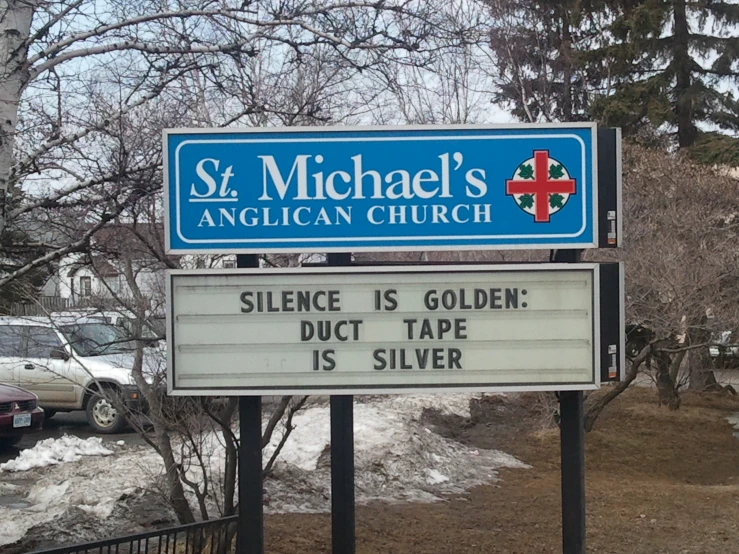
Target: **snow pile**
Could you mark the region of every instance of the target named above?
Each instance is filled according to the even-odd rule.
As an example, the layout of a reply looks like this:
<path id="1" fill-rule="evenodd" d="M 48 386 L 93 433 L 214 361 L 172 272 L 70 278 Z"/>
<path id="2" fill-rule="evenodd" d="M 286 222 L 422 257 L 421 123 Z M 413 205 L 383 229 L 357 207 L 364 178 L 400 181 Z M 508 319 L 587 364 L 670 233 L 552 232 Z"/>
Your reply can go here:
<path id="1" fill-rule="evenodd" d="M 431 502 L 440 500 L 442 495 L 462 493 L 472 487 L 495 481 L 498 468 L 528 468 L 510 455 L 499 451 L 473 449 L 441 436 L 423 423 L 422 413 L 427 408 L 469 419 L 470 394 L 358 397 L 354 406 L 354 432 L 356 501 L 361 504 L 373 501 L 402 502 Z M 306 406 L 293 417 L 293 424 L 295 428 L 280 453 L 272 475 L 265 483 L 268 503 L 265 511 L 275 513 L 309 513 L 330 511 L 330 410 L 327 402 Z M 193 439 L 207 465 L 206 470 L 210 490 L 220 490 L 223 484 L 223 470 L 225 459 L 224 439 L 219 432 L 194 433 Z M 282 438 L 283 427 L 278 426 L 263 453 L 265 466 Z M 188 479 L 200 485 L 204 483 L 203 470 L 196 464 L 186 464 Z M 185 459 L 195 459 L 191 443 L 178 444 L 177 451 Z M 186 495 L 197 512 L 198 499 L 187 487 Z M 209 511 L 216 511 L 217 505 L 208 500 Z M 265 423 L 270 414 L 265 410 Z"/>
<path id="2" fill-rule="evenodd" d="M 0 494 L 16 496 L 22 501 L 11 507 L 0 505 L 0 547 L 21 540 L 30 529 L 65 543 L 81 542 L 103 536 L 115 536 L 138 530 L 137 522 L 159 519 L 172 520 L 169 511 L 148 499 L 163 497 L 163 462 L 153 449 L 146 446 L 119 446 L 94 438 L 85 440 L 66 436 L 60 439 L 43 441 L 2 466 L 3 471 L 14 471 L 12 483 L 0 484 Z M 461 493 L 474 486 L 495 481 L 498 469 L 529 467 L 506 453 L 494 450 L 476 450 L 441 436 L 425 423 L 424 408 L 431 408 L 446 414 L 468 418 L 470 395 L 456 395 L 357 397 L 354 408 L 356 502 L 433 502 L 448 494 Z M 268 512 L 328 512 L 330 508 L 330 412 L 328 403 L 310 405 L 296 414 L 293 420 L 295 428 L 280 455 L 271 478 L 266 481 Z M 210 491 L 218 491 L 222 476 L 225 449 L 220 434 L 205 432 L 194 437 L 209 467 Z M 266 464 L 283 435 L 279 426 L 263 455 Z M 189 478 L 197 482 L 202 480 L 201 470 L 193 465 L 187 468 Z M 197 498 L 186 488 L 194 512 L 198 511 Z M 187 453 L 187 443 L 175 445 L 178 455 Z M 146 503 L 135 505 L 143 494 L 148 494 Z"/>
<path id="3" fill-rule="evenodd" d="M 73 437 L 64 437 L 56 440 L 61 444 L 69 444 L 78 441 L 83 444 L 75 455 L 80 457 L 78 463 L 63 463 L 41 468 L 37 466 L 25 473 L 15 473 L 13 479 L 16 486 L 15 494 L 22 493 L 25 506 L 19 509 L 0 506 L 0 546 L 11 544 L 21 539 L 32 526 L 43 525 L 61 536 L 69 532 L 70 521 L 92 531 L 88 541 L 100 536 L 94 531 L 99 521 L 109 518 L 120 499 L 132 494 L 152 483 L 151 475 L 161 473 L 161 460 L 152 449 L 144 447 L 133 449 L 110 456 L 112 452 L 104 447 L 99 439 L 80 440 Z M 24 453 L 37 450 L 33 448 L 22 452 L 20 456 L 7 464 L 22 459 Z M 79 542 L 84 537 L 73 537 L 72 542 Z M 92 519 L 83 523 L 85 513 Z"/>
<path id="4" fill-rule="evenodd" d="M 0 465 L 0 471 L 26 471 L 30 469 L 78 461 L 84 456 L 108 456 L 114 453 L 103 445 L 101 437 L 91 437 L 85 440 L 72 436 L 65 435 L 57 440 L 52 438 L 40 441 L 32 448 L 21 451 L 20 455 L 14 459 Z"/>
<path id="5" fill-rule="evenodd" d="M 424 408 L 431 408 L 465 417 L 469 416 L 469 395 L 388 397 L 354 405 L 356 500 L 361 503 L 377 500 L 391 502 L 430 502 L 438 500 L 440 494 L 461 493 L 474 486 L 496 480 L 497 469 L 529 467 L 513 457 L 500 451 L 472 449 L 437 434 L 423 424 L 421 417 Z M 328 406 L 314 406 L 297 413 L 293 421 L 295 428 L 278 458 L 274 476 L 266 485 L 270 501 L 270 512 L 322 512 L 330 509 L 330 422 Z M 268 460 L 282 436 L 277 431 L 264 453 Z"/>

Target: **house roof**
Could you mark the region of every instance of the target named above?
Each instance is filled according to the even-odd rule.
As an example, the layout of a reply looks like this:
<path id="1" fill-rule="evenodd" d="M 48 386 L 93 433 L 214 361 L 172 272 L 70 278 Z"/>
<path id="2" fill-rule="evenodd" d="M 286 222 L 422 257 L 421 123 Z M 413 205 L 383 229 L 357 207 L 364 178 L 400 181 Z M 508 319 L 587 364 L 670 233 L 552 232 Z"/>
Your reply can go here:
<path id="1" fill-rule="evenodd" d="M 114 277 L 119 275 L 120 273 L 117 269 L 102 256 L 92 256 L 92 264 L 89 259 L 82 260 L 79 262 L 71 265 L 66 277 L 74 277 L 81 268 L 85 267 L 92 267 L 97 274 L 101 277 Z"/>
<path id="2" fill-rule="evenodd" d="M 146 223 L 112 223 L 100 229 L 94 236 L 92 243 L 94 249 L 99 256 L 104 256 L 108 259 L 126 257 L 133 260 L 157 262 L 164 257 L 164 230 L 162 225 Z"/>

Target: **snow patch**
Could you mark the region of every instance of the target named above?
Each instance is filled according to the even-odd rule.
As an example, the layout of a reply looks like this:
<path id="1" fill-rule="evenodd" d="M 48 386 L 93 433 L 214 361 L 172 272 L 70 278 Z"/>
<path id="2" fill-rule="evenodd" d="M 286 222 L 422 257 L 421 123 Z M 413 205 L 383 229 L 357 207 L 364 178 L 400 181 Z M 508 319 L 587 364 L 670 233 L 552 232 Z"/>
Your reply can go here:
<path id="1" fill-rule="evenodd" d="M 107 498 L 96 504 L 91 505 L 85 504 L 81 504 L 76 506 L 85 512 L 95 516 L 100 519 L 106 519 L 111 515 L 115 507 L 116 499 L 114 498 Z"/>
<path id="2" fill-rule="evenodd" d="M 2 467 L 3 471 L 23 471 L 20 489 L 0 487 L 24 498 L 24 507 L 0 507 L 0 547 L 19 541 L 33 526 L 41 526 L 46 534 L 63 533 L 66 542 L 83 542 L 88 534 L 117 532 L 144 516 L 128 508 L 128 502 L 146 489 L 156 496 L 163 485 L 163 462 L 151 448 L 143 446 L 117 446 L 97 438 L 83 440 L 73 437 L 42 441 Z M 471 394 L 441 395 L 357 397 L 354 408 L 356 499 L 358 504 L 379 501 L 391 503 L 439 501 L 445 494 L 460 494 L 475 486 L 496 481 L 499 468 L 530 468 L 505 452 L 471 448 L 436 433 L 422 415 L 428 407 L 445 414 L 468 418 Z M 330 511 L 330 410 L 328 404 L 319 400 L 297 413 L 292 421 L 295 427 L 276 463 L 272 477 L 265 482 L 268 513 L 313 513 Z M 204 432 L 195 437 L 207 462 L 212 491 L 220 489 L 225 449 L 219 433 Z M 279 426 L 263 454 L 266 464 L 283 436 Z M 196 482 L 202 479 L 199 469 L 192 466 L 187 475 Z M 197 512 L 197 500 L 188 492 L 193 509 Z M 187 444 L 178 444 L 177 451 L 186 451 Z M 158 515 L 165 516 L 159 507 Z"/>
<path id="3" fill-rule="evenodd" d="M 51 503 L 57 503 L 62 499 L 69 488 L 69 481 L 65 481 L 59 484 L 46 484 L 42 487 L 34 486 L 29 494 L 28 499 L 32 504 L 29 511 L 44 511 Z"/>
<path id="4" fill-rule="evenodd" d="M 729 424 L 733 426 L 735 430 L 733 434 L 735 438 L 739 439 L 739 413 L 735 413 L 725 418 Z"/>
<path id="5" fill-rule="evenodd" d="M 110 456 L 114 452 L 103 446 L 101 437 L 91 437 L 85 440 L 72 436 L 65 435 L 58 439 L 51 438 L 40 441 L 32 448 L 21 451 L 20 455 L 14 459 L 0 465 L 0 472 L 7 471 L 17 472 L 54 465 L 79 461 L 84 456 Z"/>
<path id="6" fill-rule="evenodd" d="M 356 402 L 354 408 L 354 421 L 356 496 L 358 504 L 373 501 L 396 502 L 431 502 L 440 500 L 440 495 L 461 493 L 472 487 L 496 480 L 497 470 L 501 468 L 529 468 L 526 464 L 503 452 L 492 450 L 475 450 L 437 434 L 422 423 L 424 409 L 431 408 L 447 414 L 469 417 L 470 395 L 455 395 L 437 395 L 382 397 Z M 270 499 L 269 512 L 324 512 L 330 509 L 330 411 L 327 405 L 315 405 L 298 412 L 293 419 L 294 430 L 286 443 L 275 465 L 274 478 L 267 481 L 266 486 Z M 269 459 L 283 435 L 277 430 L 265 451 L 265 459 Z"/>
<path id="7" fill-rule="evenodd" d="M 9 495 L 14 493 L 20 489 L 20 485 L 0 481 L 0 496 Z"/>
<path id="8" fill-rule="evenodd" d="M 444 483 L 449 481 L 449 478 L 442 474 L 438 470 L 430 469 L 426 471 L 428 472 L 427 482 L 431 485 Z"/>
<path id="9" fill-rule="evenodd" d="M 43 466 L 36 465 L 24 473 L 17 473 L 23 479 L 14 478 L 18 484 L 13 494 L 23 494 L 26 505 L 20 508 L 0 506 L 0 547 L 20 541 L 33 526 L 44 525 L 53 530 L 59 521 L 68 520 L 70 516 L 84 528 L 95 527 L 95 522 L 107 519 L 121 498 L 132 494 L 144 487 L 151 487 L 155 476 L 161 473 L 161 458 L 150 448 L 144 447 L 116 453 L 112 456 L 107 454 L 99 455 L 103 448 L 100 440 L 84 441 L 71 437 L 72 442 L 87 443 L 80 450 L 78 463 L 60 463 Z M 60 523 L 59 532 L 69 537 L 71 530 Z M 81 521 L 78 509 L 90 515 L 91 520 Z M 18 459 L 34 448 L 22 452 Z"/>

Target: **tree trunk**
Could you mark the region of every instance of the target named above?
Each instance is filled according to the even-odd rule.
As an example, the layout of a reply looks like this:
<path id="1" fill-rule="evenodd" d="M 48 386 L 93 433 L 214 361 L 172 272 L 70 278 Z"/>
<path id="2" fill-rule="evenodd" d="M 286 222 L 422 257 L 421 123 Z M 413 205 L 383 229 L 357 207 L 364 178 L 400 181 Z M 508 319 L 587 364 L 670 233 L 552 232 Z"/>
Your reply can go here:
<path id="1" fill-rule="evenodd" d="M 713 370 L 711 357 L 707 346 L 702 346 L 691 351 L 689 356 L 690 370 L 689 386 L 690 390 L 698 391 L 711 390 L 721 390 L 722 388 L 717 382 Z M 688 328 L 688 333 L 690 344 L 697 346 L 707 344 L 710 340 L 710 333 L 706 327 L 706 321 L 705 318 L 701 325 Z"/>
<path id="2" fill-rule="evenodd" d="M 195 518 L 191 508 L 185 496 L 184 488 L 178 474 L 177 464 L 171 442 L 170 438 L 164 426 L 161 423 L 155 427 L 155 435 L 165 467 L 165 476 L 168 493 L 169 495 L 168 500 L 181 524 L 195 523 Z"/>
<path id="3" fill-rule="evenodd" d="M 657 385 L 659 405 L 665 405 L 672 410 L 677 410 L 680 406 L 681 400 L 677 390 L 675 381 L 672 379 L 670 370 L 671 366 L 668 353 L 663 352 L 659 352 L 655 357 L 657 369 Z"/>
<path id="4" fill-rule="evenodd" d="M 137 386 L 144 396 L 149 406 L 149 415 L 153 424 L 156 443 L 165 467 L 165 478 L 168 494 L 168 500 L 181 524 L 195 523 L 195 518 L 191 508 L 185 496 L 184 489 L 178 473 L 178 468 L 170 438 L 167 432 L 166 424 L 161 419 L 162 407 L 156 394 L 145 380 L 141 371 L 143 360 L 143 346 L 140 341 L 138 343 L 135 356 L 133 376 Z"/>
<path id="5" fill-rule="evenodd" d="M 178 467 L 168 430 L 167 425 L 162 416 L 163 412 L 159 396 L 155 390 L 145 380 L 142 373 L 144 350 L 144 342 L 139 338 L 143 336 L 143 331 L 146 309 L 146 301 L 137 285 L 130 260 L 126 260 L 123 266 L 123 272 L 134 299 L 135 318 L 133 324 L 133 336 L 137 337 L 135 354 L 132 372 L 135 382 L 148 404 L 149 410 L 149 418 L 153 425 L 156 445 L 165 467 L 165 478 L 169 502 L 181 524 L 195 523 L 195 518 L 193 512 L 185 496 L 184 488 L 179 474 Z"/>
<path id="6" fill-rule="evenodd" d="M 26 65 L 27 49 L 24 45 L 29 37 L 36 2 L 32 0 L 0 0 L 0 233 L 4 232 L 7 222 L 7 212 L 13 162 L 14 138 L 17 126 L 18 114 L 21 94 L 28 81 L 28 69 Z"/>
<path id="7" fill-rule="evenodd" d="M 687 17 L 686 0 L 673 0 L 674 10 L 674 24 L 673 61 L 676 75 L 675 98 L 675 112 L 678 131 L 678 142 L 680 147 L 689 147 L 693 145 L 698 135 L 698 131 L 693 120 L 693 102 L 690 96 L 691 78 L 691 61 L 689 49 L 689 25 Z"/>
<path id="8" fill-rule="evenodd" d="M 643 362 L 648 358 L 651 353 L 651 345 L 646 345 L 632 361 L 626 374 L 624 380 L 613 386 L 614 387 L 604 394 L 595 394 L 588 396 L 585 405 L 584 426 L 585 432 L 590 432 L 599 416 L 607 405 L 624 391 L 636 378 Z"/>
<path id="9" fill-rule="evenodd" d="M 238 455 L 237 446 L 226 429 L 222 429 L 223 439 L 225 443 L 226 455 L 224 470 L 224 505 L 223 516 L 227 517 L 236 514 L 236 504 L 235 500 L 238 463 Z M 225 422 L 231 423 L 235 412 L 238 407 L 238 398 L 229 398 L 229 404 L 226 413 L 223 418 Z"/>
<path id="10" fill-rule="evenodd" d="M 711 358 L 707 346 L 697 350 L 693 350 L 690 354 L 690 390 L 698 391 L 713 390 L 722 390 L 723 388 L 718 382 L 711 366 Z"/>
<path id="11" fill-rule="evenodd" d="M 562 44 L 560 54 L 563 64 L 563 116 L 565 122 L 571 122 L 573 117 L 572 84 L 572 39 L 570 25 L 570 15 L 569 13 L 570 7 L 568 3 L 564 3 L 561 7 L 562 13 L 561 24 L 562 22 Z"/>
<path id="12" fill-rule="evenodd" d="M 702 367 L 691 366 L 689 389 L 699 391 L 716 390 L 723 390 L 723 388 L 717 381 L 713 370 Z"/>
<path id="13" fill-rule="evenodd" d="M 723 390 L 717 381 L 713 370 L 711 357 L 708 351 L 708 347 L 702 347 L 691 352 L 690 357 L 690 366 L 689 389 L 695 391 L 718 390 Z"/>
<path id="14" fill-rule="evenodd" d="M 683 361 L 686 355 L 686 351 L 684 350 L 677 353 L 677 354 L 670 363 L 670 368 L 669 372 L 670 378 L 673 382 L 677 382 L 678 380 L 680 369 Z"/>

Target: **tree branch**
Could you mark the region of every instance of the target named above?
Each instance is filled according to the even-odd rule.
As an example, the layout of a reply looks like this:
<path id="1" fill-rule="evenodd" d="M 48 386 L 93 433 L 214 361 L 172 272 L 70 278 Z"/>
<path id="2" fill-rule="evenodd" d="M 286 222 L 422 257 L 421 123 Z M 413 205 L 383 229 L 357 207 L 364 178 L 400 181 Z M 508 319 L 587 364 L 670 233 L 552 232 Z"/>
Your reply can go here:
<path id="1" fill-rule="evenodd" d="M 282 436 L 280 442 L 273 453 L 265 467 L 263 474 L 265 476 L 271 474 L 275 462 L 294 428 L 292 421 L 294 414 L 301 409 L 307 400 L 308 396 L 303 396 L 297 403 L 290 407 L 285 424 L 285 431 Z"/>
<path id="2" fill-rule="evenodd" d="M 0 289 L 13 280 L 18 278 L 28 273 L 34 269 L 40 267 L 47 265 L 70 253 L 78 251 L 85 246 L 93 235 L 106 224 L 114 219 L 125 210 L 125 205 L 121 205 L 116 211 L 102 215 L 99 221 L 84 233 L 81 238 L 64 247 L 49 253 L 30 262 L 15 271 L 0 278 Z"/>
<path id="3" fill-rule="evenodd" d="M 288 395 L 281 397 L 280 402 L 273 413 L 266 427 L 262 437 L 262 448 L 265 448 L 269 443 L 275 428 L 283 416 L 287 408 L 292 397 Z"/>

